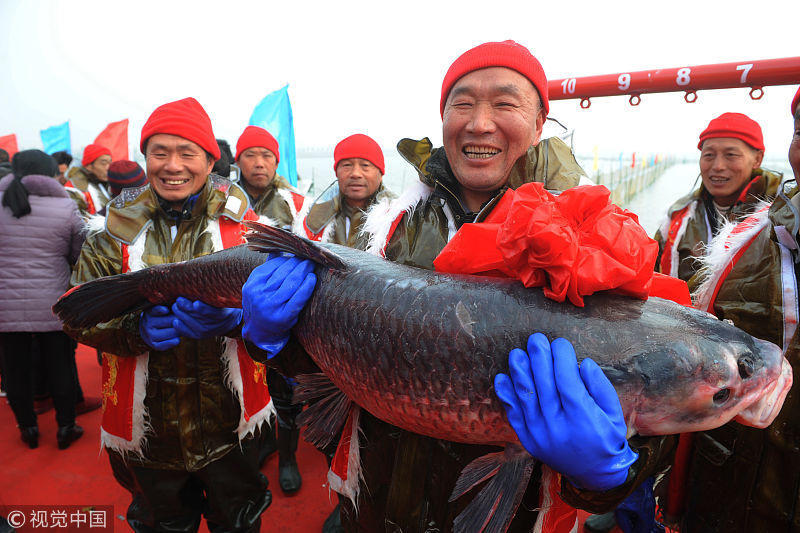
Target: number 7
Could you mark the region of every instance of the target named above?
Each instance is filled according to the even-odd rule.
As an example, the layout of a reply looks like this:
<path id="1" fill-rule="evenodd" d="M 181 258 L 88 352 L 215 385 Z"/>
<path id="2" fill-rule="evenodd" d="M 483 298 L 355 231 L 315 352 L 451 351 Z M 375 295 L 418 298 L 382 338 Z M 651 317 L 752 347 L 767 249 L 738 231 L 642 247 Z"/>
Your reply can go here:
<path id="1" fill-rule="evenodd" d="M 752 68 L 754 64 L 745 64 L 741 65 L 737 65 L 736 70 L 740 70 L 743 71 L 741 76 L 740 83 L 742 84 L 746 83 L 747 76 L 749 72 Z"/>

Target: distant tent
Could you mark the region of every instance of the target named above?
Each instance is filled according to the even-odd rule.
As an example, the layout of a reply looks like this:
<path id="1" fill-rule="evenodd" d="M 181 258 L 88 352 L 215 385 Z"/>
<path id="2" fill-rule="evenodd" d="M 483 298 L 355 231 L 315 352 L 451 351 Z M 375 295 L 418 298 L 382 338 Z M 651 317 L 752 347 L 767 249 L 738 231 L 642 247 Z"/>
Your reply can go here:
<path id="1" fill-rule="evenodd" d="M 279 145 L 280 161 L 277 168 L 277 172 L 288 180 L 292 185 L 297 186 L 297 178 L 295 140 L 292 111 L 288 93 L 288 84 L 282 88 L 269 94 L 255 107 L 248 124 L 261 127 L 270 132 L 277 140 Z"/>
<path id="2" fill-rule="evenodd" d="M 9 155 L 9 159 L 13 157 L 14 154 L 18 152 L 18 146 L 16 136 L 15 134 L 8 134 L 10 135 L 0 136 L 0 149 L 3 149 L 7 151 Z"/>
<path id="3" fill-rule="evenodd" d="M 95 138 L 94 143 L 107 148 L 111 151 L 112 161 L 128 160 L 128 128 L 129 120 L 125 119 L 120 121 L 109 123 L 105 129 Z"/>
<path id="4" fill-rule="evenodd" d="M 44 150 L 47 154 L 52 154 L 58 151 L 62 151 L 71 152 L 70 130 L 68 121 L 62 124 L 50 127 L 40 131 L 40 136 L 43 144 Z"/>

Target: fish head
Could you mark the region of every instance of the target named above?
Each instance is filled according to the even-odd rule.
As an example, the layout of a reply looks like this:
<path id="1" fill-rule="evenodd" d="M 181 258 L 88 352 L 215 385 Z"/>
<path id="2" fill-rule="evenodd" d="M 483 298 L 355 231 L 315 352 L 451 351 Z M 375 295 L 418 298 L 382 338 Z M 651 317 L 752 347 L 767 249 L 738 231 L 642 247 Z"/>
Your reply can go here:
<path id="1" fill-rule="evenodd" d="M 668 348 L 650 351 L 636 357 L 635 368 L 641 378 L 639 393 L 631 395 L 634 405 L 623 406 L 629 424 L 630 432 L 645 435 L 671 434 L 709 430 L 723 425 L 734 418 L 743 424 L 762 428 L 768 426 L 778 414 L 792 382 L 792 369 L 776 345 L 750 336 L 734 327 L 729 325 L 706 336 L 690 336 L 670 344 Z"/>

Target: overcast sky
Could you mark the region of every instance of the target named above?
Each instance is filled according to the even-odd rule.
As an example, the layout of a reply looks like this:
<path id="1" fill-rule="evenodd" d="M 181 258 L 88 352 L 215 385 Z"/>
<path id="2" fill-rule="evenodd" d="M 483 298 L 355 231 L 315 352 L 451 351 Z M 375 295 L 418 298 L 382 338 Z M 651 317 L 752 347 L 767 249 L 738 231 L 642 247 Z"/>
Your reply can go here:
<path id="1" fill-rule="evenodd" d="M 211 115 L 216 135 L 234 144 L 256 104 L 268 93 L 289 82 L 298 148 L 331 146 L 350 133 L 363 132 L 375 137 L 387 152 L 403 137 L 431 137 L 435 144 L 442 143 L 438 102 L 442 79 L 450 63 L 463 51 L 484 41 L 511 38 L 527 46 L 541 60 L 549 79 L 800 55 L 800 1 L 734 2 L 492 1 L 472 2 L 267 2 L 142 0 L 134 2 L 0 0 L 0 134 L 17 133 L 20 148 L 41 147 L 39 129 L 70 120 L 73 151 L 79 153 L 109 122 L 129 118 L 131 142 L 135 145 L 146 117 L 159 104 L 194 95 Z M 763 100 L 751 101 L 745 89 L 700 92 L 697 104 L 685 104 L 681 93 L 642 96 L 641 106 L 629 107 L 627 97 L 595 98 L 590 110 L 580 110 L 576 100 L 552 102 L 550 114 L 575 131 L 576 151 L 588 155 L 596 144 L 604 155 L 624 151 L 696 154 L 696 138 L 710 119 L 725 111 L 745 112 L 763 126 L 768 157 L 785 157 L 792 131 L 788 107 L 796 86 L 766 88 Z"/>

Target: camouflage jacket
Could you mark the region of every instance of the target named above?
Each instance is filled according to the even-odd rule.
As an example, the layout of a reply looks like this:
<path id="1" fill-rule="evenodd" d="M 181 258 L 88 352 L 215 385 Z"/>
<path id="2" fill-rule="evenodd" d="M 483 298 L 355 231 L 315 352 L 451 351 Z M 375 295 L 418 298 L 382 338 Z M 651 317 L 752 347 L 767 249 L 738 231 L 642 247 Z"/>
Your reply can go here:
<path id="1" fill-rule="evenodd" d="M 250 200 L 252 210 L 260 217 L 263 223 L 277 227 L 289 229 L 293 226 L 305 200 L 303 196 L 283 177 L 276 174 L 264 192 L 257 198 L 253 198 L 247 192 L 241 180 L 235 186 L 241 190 Z"/>
<path id="2" fill-rule="evenodd" d="M 225 367 L 221 359 L 224 348 L 224 336 L 209 339 L 197 340 L 183 338 L 177 347 L 164 351 L 150 351 L 144 406 L 148 412 L 150 430 L 142 458 L 131 456 L 127 459 L 152 468 L 196 471 L 238 446 L 237 431 L 240 418 L 239 403 L 225 383 Z M 156 195 L 149 185 L 125 190 L 110 203 L 104 227 L 94 229 L 87 238 L 72 276 L 71 285 L 75 286 L 96 278 L 118 274 L 123 270 L 123 244 L 129 245 L 131 258 L 135 254 L 143 267 L 186 260 L 210 254 L 215 246 L 210 224 L 222 215 L 239 222 L 250 206 L 243 192 L 221 177 L 209 178 L 191 207 L 187 204 L 180 218 L 173 218 L 162 208 Z M 139 335 L 139 312 L 120 317 L 85 330 L 67 330 L 69 334 L 80 342 L 121 357 L 136 357 L 150 350 Z M 230 335 L 239 335 L 236 329 Z"/>
<path id="3" fill-rule="evenodd" d="M 361 427 L 365 437 L 360 451 L 366 489 L 360 492 L 357 515 L 348 502 L 342 508 L 343 522 L 347 531 L 451 531 L 454 520 L 474 496 L 474 491 L 453 502 L 447 501 L 461 471 L 473 460 L 487 453 L 499 451 L 496 447 L 463 444 L 430 438 L 402 430 L 363 413 Z M 384 230 L 370 218 L 364 228 L 372 233 L 372 251 L 384 248 L 388 260 L 432 270 L 433 261 L 461 224 L 484 219 L 493 208 L 504 188 L 477 213 L 467 213 L 456 193 L 458 185 L 451 171 L 443 149 L 433 149 L 429 140 L 415 141 L 404 139 L 398 145 L 398 150 L 418 171 L 423 188 L 404 192 L 395 202 L 401 207 L 399 223 L 391 210 L 388 219 L 378 211 L 373 216 L 383 217 Z M 611 510 L 629 494 L 640 482 L 665 466 L 675 442 L 672 438 L 636 439 L 631 444 L 640 457 L 630 470 L 627 482 L 616 489 L 603 493 L 582 491 L 563 481 L 562 496 L 570 505 L 595 512 Z M 554 190 L 563 190 L 576 185 L 585 175 L 569 148 L 559 138 L 543 140 L 514 165 L 507 187 L 515 188 L 525 183 L 537 181 Z M 530 531 L 535 523 L 540 503 L 538 467 L 508 531 Z M 390 222 L 396 229 L 387 232 L 384 227 Z M 413 206 L 411 214 L 405 209 Z"/>
<path id="4" fill-rule="evenodd" d="M 363 225 L 366 219 L 366 213 L 372 209 L 390 203 L 397 196 L 381 184 L 375 194 L 368 200 L 366 209 L 350 208 L 346 203 L 341 193 L 326 201 L 315 202 L 311 207 L 307 215 L 300 220 L 295 229 L 296 233 L 316 241 L 329 242 L 363 250 L 367 248 L 369 235 L 363 231 Z"/>
<path id="5" fill-rule="evenodd" d="M 656 264 L 656 271 L 688 281 L 697 271 L 700 264 L 697 259 L 703 255 L 706 246 L 717 233 L 725 221 L 718 220 L 711 197 L 702 185 L 698 189 L 676 201 L 668 210 L 667 215 L 653 238 L 659 243 L 659 254 Z M 775 197 L 783 178 L 782 174 L 773 172 L 759 168 L 754 171 L 751 180 L 742 192 L 738 201 L 733 205 L 729 214 L 730 221 L 736 221 L 750 214 L 761 201 L 772 201 Z"/>
<path id="6" fill-rule="evenodd" d="M 800 532 L 800 396 L 795 385 L 789 393 L 781 411 L 771 425 L 763 430 L 743 426 L 733 421 L 715 430 L 696 434 L 690 460 L 683 532 Z M 719 288 L 710 310 L 719 318 L 732 320 L 734 324 L 754 336 L 774 343 L 783 348 L 795 376 L 800 375 L 800 340 L 797 335 L 798 300 L 797 293 L 797 239 L 800 222 L 795 189 L 777 196 L 769 210 L 753 216 L 759 220 L 749 243 L 726 276 L 711 284 L 700 284 L 706 280 L 703 271 L 689 281 L 699 306 L 705 308 L 715 287 Z M 734 246 L 716 262 L 728 264 L 742 247 Z"/>
<path id="7" fill-rule="evenodd" d="M 67 180 L 64 185 L 71 198 L 77 203 L 80 213 L 84 219 L 91 215 L 96 215 L 110 201 L 111 197 L 106 184 L 97 179 L 96 176 L 83 166 L 71 168 L 67 173 Z"/>

